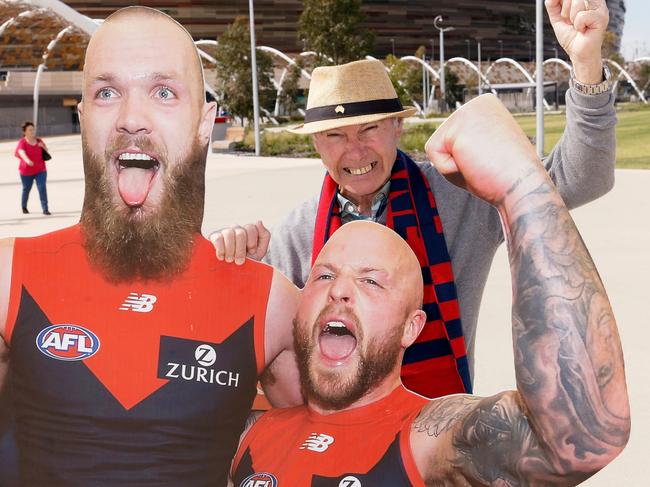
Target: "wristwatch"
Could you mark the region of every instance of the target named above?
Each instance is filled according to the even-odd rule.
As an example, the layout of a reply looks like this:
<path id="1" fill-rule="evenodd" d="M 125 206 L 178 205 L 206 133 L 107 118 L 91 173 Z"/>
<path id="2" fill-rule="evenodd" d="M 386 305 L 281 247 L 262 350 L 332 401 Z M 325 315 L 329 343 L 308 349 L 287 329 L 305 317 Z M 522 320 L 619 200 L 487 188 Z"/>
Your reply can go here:
<path id="1" fill-rule="evenodd" d="M 588 95 L 597 95 L 608 91 L 611 87 L 611 72 L 607 65 L 603 65 L 603 77 L 604 81 L 596 84 L 586 84 L 581 82 L 576 79 L 573 70 L 571 70 L 570 85 L 580 93 Z"/>

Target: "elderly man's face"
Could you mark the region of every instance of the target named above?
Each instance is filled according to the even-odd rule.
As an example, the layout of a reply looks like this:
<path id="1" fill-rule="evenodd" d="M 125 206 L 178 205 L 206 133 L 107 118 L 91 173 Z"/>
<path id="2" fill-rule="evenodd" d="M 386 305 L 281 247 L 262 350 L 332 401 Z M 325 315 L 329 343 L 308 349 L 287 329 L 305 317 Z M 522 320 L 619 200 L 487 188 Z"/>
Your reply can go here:
<path id="1" fill-rule="evenodd" d="M 338 230 L 319 255 L 304 289 L 294 325 L 294 336 L 303 387 L 308 398 L 327 409 L 340 409 L 350 405 L 374 389 L 389 376 L 395 381 L 399 376 L 399 358 L 403 349 L 415 339 L 425 318 L 423 312 L 417 308 L 421 302 L 422 282 L 417 260 L 403 240 L 389 229 L 369 222 L 352 222 Z"/>
<path id="2" fill-rule="evenodd" d="M 322 159 L 330 175 L 340 186 L 344 195 L 356 202 L 363 197 L 375 194 L 389 178 L 396 156 L 397 146 L 402 130 L 402 119 L 391 118 L 366 124 L 349 126 L 328 130 L 314 135 L 314 144 Z"/>

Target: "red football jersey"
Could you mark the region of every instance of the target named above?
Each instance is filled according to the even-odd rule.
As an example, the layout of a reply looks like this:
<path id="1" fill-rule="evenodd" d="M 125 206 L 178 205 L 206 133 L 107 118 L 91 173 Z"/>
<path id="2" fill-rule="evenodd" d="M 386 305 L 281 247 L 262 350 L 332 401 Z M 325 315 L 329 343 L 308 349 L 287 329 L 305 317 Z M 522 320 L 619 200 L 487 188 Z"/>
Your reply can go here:
<path id="1" fill-rule="evenodd" d="M 417 469 L 410 449 L 409 434 L 412 421 L 428 400 L 411 392 L 400 386 L 388 396 L 370 405 L 323 416 L 306 406 L 272 410 L 264 414 L 253 426 L 243 440 L 233 463 L 232 476 L 235 487 L 258 487 L 309 486 L 313 487 L 410 486 L 424 487 L 424 482 Z"/>

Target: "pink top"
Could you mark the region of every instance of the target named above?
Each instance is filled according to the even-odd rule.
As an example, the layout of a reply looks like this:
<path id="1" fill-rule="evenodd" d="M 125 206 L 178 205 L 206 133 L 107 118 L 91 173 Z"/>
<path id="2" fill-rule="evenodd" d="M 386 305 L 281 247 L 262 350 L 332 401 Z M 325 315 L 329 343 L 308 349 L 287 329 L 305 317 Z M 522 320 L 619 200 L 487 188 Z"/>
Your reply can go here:
<path id="1" fill-rule="evenodd" d="M 30 144 L 24 136 L 19 141 L 14 154 L 20 160 L 19 169 L 20 174 L 24 176 L 33 176 L 47 170 L 44 162 L 42 154 L 42 149 L 40 145 L 41 139 L 37 137 L 37 141 L 35 145 Z M 34 164 L 33 166 L 29 166 L 20 156 L 19 151 L 21 148 Z"/>

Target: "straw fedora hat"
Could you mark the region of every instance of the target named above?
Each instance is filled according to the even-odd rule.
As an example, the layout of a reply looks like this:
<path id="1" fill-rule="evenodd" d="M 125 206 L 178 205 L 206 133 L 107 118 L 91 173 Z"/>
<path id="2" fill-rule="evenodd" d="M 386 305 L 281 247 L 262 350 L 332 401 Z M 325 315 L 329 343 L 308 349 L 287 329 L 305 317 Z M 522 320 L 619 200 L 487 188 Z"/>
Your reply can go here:
<path id="1" fill-rule="evenodd" d="M 403 107 L 397 95 L 383 64 L 377 60 L 361 60 L 338 66 L 319 67 L 313 70 L 309 91 L 304 123 L 288 129 L 291 133 L 302 134 L 311 134 L 339 127 L 367 123 L 393 117 L 409 117 L 417 111 L 414 107 Z"/>

